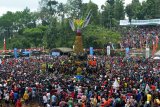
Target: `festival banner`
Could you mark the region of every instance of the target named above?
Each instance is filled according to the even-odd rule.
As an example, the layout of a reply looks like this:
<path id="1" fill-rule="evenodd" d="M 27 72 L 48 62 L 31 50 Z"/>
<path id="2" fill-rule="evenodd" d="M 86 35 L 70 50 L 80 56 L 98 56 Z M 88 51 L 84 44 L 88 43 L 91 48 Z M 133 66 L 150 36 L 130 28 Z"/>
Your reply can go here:
<path id="1" fill-rule="evenodd" d="M 148 48 L 146 48 L 146 58 L 149 58 L 150 56 L 150 49 Z"/>
<path id="2" fill-rule="evenodd" d="M 159 39 L 158 35 L 157 37 L 156 35 L 156 51 L 158 49 Z"/>
<path id="3" fill-rule="evenodd" d="M 93 55 L 93 47 L 90 47 L 90 55 Z"/>
<path id="4" fill-rule="evenodd" d="M 14 48 L 14 57 L 17 58 L 18 57 L 17 52 L 17 48 Z"/>
<path id="5" fill-rule="evenodd" d="M 3 50 L 6 51 L 6 41 L 4 37 L 4 45 Z"/>
<path id="6" fill-rule="evenodd" d="M 126 57 L 129 57 L 129 52 L 130 52 L 129 48 L 130 47 L 126 48 Z"/>
<path id="7" fill-rule="evenodd" d="M 107 54 L 109 57 L 110 53 L 110 46 L 107 46 Z"/>
<path id="8" fill-rule="evenodd" d="M 153 39 L 152 44 L 153 45 L 152 48 L 153 48 L 152 51 L 152 55 L 153 57 L 156 51 L 156 44 L 154 40 Z"/>
<path id="9" fill-rule="evenodd" d="M 2 60 L 0 58 L 0 66 L 2 64 Z"/>
<path id="10" fill-rule="evenodd" d="M 144 20 L 133 20 L 135 19 L 131 20 L 131 24 L 129 21 L 130 20 L 120 20 L 120 25 L 123 26 L 134 25 L 138 25 L 136 26 L 141 25 L 160 25 L 160 19 L 156 19 Z"/>

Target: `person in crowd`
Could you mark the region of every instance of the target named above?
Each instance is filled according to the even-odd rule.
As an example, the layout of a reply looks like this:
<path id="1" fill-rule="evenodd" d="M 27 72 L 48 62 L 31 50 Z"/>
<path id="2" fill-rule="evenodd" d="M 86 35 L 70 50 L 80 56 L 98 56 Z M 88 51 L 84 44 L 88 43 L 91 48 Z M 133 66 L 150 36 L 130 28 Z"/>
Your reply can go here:
<path id="1" fill-rule="evenodd" d="M 46 94 L 44 94 L 43 97 L 43 106 L 46 107 L 47 107 L 48 100 Z"/>

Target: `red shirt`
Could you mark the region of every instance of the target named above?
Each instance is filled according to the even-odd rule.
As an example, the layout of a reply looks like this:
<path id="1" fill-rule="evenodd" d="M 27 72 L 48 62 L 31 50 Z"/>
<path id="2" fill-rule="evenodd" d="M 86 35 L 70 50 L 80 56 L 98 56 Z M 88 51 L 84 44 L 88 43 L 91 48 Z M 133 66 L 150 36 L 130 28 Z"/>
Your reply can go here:
<path id="1" fill-rule="evenodd" d="M 16 105 L 16 107 L 22 107 L 22 104 L 20 100 L 17 100 Z"/>
<path id="2" fill-rule="evenodd" d="M 75 94 L 74 92 L 71 92 L 71 97 L 74 98 Z"/>

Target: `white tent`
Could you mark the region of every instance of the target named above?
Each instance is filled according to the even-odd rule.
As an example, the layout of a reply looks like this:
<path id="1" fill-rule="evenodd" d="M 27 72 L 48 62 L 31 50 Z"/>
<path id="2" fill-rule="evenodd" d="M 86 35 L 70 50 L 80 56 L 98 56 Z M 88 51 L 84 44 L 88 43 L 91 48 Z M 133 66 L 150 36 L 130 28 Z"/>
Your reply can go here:
<path id="1" fill-rule="evenodd" d="M 160 57 L 160 50 L 154 54 L 155 56 L 159 55 Z"/>

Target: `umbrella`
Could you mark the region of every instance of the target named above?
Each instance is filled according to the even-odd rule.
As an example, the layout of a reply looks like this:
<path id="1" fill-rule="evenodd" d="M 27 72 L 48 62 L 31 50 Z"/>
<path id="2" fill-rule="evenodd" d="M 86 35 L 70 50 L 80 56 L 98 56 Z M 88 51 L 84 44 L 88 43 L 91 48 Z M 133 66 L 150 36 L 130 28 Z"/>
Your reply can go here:
<path id="1" fill-rule="evenodd" d="M 158 59 L 159 61 L 160 57 L 157 56 L 152 59 Z"/>

